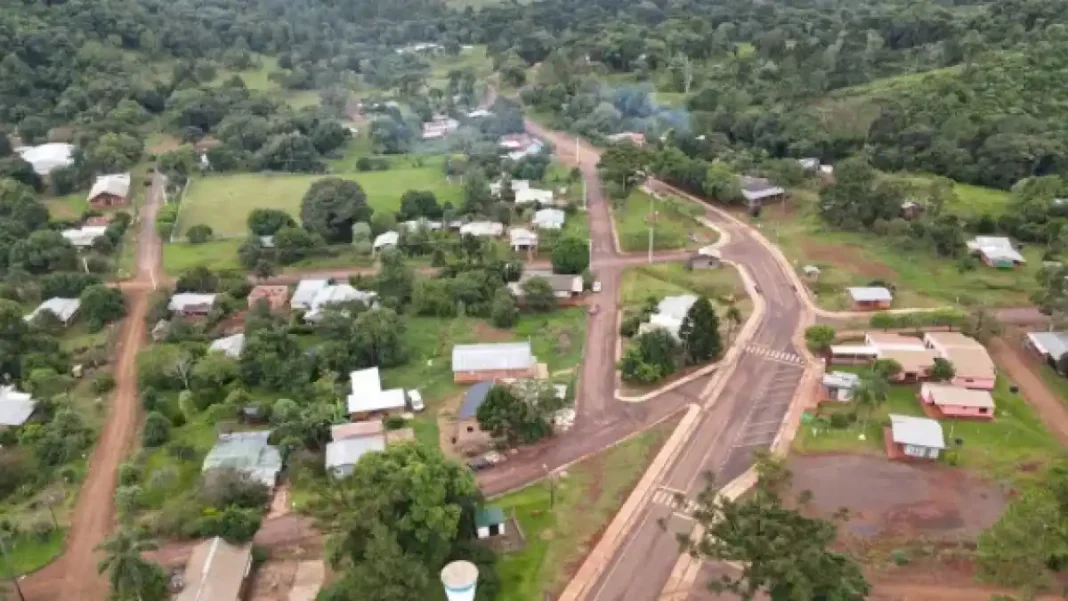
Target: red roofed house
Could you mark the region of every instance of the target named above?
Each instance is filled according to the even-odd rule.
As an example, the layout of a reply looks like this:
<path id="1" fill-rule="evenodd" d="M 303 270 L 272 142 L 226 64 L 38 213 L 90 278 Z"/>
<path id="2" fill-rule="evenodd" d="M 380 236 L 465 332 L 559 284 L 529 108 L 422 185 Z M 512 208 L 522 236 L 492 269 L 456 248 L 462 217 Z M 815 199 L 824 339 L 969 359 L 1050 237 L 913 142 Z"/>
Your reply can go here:
<path id="1" fill-rule="evenodd" d="M 289 293 L 288 287 L 284 285 L 258 285 L 251 290 L 248 296 L 248 304 L 249 308 L 253 307 L 261 300 L 266 300 L 272 312 L 281 311 L 285 309 L 288 301 Z"/>
<path id="2" fill-rule="evenodd" d="M 930 383 L 923 383 L 920 392 L 920 401 L 925 404 L 925 409 L 935 409 L 929 412 L 941 417 L 993 419 L 995 406 L 991 395 L 988 391 L 969 389 L 950 385 Z"/>
<path id="3" fill-rule="evenodd" d="M 130 173 L 125 173 L 99 176 L 93 185 L 87 200 L 91 207 L 97 209 L 127 204 L 130 186 Z"/>

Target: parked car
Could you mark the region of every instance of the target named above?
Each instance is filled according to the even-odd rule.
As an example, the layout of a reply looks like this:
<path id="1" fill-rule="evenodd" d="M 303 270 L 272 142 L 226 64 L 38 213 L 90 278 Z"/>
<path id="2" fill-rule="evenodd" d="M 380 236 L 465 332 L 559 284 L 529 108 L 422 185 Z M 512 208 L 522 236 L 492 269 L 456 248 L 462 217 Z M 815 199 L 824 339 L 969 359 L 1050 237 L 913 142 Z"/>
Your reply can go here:
<path id="1" fill-rule="evenodd" d="M 408 398 L 412 411 L 417 412 L 421 412 L 425 409 L 425 405 L 420 393 L 419 390 L 412 389 L 407 391 Z"/>
<path id="2" fill-rule="evenodd" d="M 594 281 L 591 286 L 591 288 L 592 292 L 597 293 L 601 291 L 602 287 L 601 282 L 599 281 Z"/>

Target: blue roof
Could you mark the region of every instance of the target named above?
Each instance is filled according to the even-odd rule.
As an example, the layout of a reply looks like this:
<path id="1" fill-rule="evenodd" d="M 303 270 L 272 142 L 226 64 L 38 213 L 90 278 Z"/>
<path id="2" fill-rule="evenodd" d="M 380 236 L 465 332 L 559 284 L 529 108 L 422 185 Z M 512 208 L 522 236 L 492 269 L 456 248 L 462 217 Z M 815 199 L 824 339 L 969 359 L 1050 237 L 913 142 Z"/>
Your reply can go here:
<path id="1" fill-rule="evenodd" d="M 488 393 L 493 387 L 493 381 L 484 381 L 477 383 L 469 389 L 465 395 L 462 405 L 458 414 L 458 419 L 467 419 L 475 416 L 479 408 L 485 400 Z"/>

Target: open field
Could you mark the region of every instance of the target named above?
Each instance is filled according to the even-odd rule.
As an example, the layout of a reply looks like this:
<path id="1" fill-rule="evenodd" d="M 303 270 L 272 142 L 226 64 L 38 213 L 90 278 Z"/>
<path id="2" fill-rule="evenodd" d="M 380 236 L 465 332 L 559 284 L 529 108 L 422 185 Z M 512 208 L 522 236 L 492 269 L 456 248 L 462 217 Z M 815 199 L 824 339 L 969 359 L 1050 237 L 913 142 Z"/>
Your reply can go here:
<path id="1" fill-rule="evenodd" d="M 700 208 L 690 203 L 668 198 L 662 201 L 656 201 L 642 190 L 634 190 L 623 204 L 612 209 L 621 250 L 625 252 L 646 251 L 649 246 L 649 226 L 653 224 L 653 250 L 673 250 L 685 248 L 695 248 L 716 242 L 719 233 L 696 222 L 693 217 L 701 214 Z"/>
<path id="2" fill-rule="evenodd" d="M 170 274 L 177 274 L 197 266 L 205 266 L 213 270 L 220 270 L 239 269 L 237 252 L 243 242 L 240 237 L 228 240 L 210 241 L 202 244 L 176 243 L 167 243 L 162 246 L 162 262 L 164 270 Z"/>
<path id="3" fill-rule="evenodd" d="M 286 211 L 299 219 L 300 204 L 303 196 L 313 183 L 324 175 L 295 175 L 259 173 L 212 176 L 194 180 L 183 200 L 177 227 L 180 235 L 196 224 L 209 224 L 218 237 L 243 237 L 247 231 L 246 222 L 248 214 L 255 208 L 272 208 Z M 398 209 L 401 195 L 408 190 L 429 190 L 435 193 L 439 202 L 451 202 L 457 206 L 462 200 L 462 187 L 459 181 L 449 183 L 438 164 L 428 160 L 426 166 L 391 169 L 387 171 L 340 174 L 336 176 L 359 182 L 367 195 L 369 204 L 376 210 L 394 211 Z"/>
<path id="4" fill-rule="evenodd" d="M 693 294 L 708 296 L 719 310 L 725 306 L 730 298 L 735 299 L 735 303 L 746 315 L 752 308 L 740 276 L 734 268 L 725 266 L 716 269 L 688 270 L 680 263 L 670 263 L 638 267 L 624 269 L 621 290 L 621 300 L 624 308 L 641 308 L 649 297 L 659 298 L 672 295 Z"/>
<path id="5" fill-rule="evenodd" d="M 815 199 L 813 193 L 795 193 L 795 204 L 784 212 L 781 206 L 767 207 L 756 222 L 768 239 L 777 244 L 798 270 L 807 263 L 821 268 L 819 282 L 809 284 L 817 294 L 817 301 L 821 307 L 835 310 L 848 309 L 849 301 L 844 289 L 849 286 L 867 285 L 877 281 L 896 287 L 894 307 L 934 307 L 954 304 L 996 307 L 1030 305 L 1030 293 L 1038 288 L 1035 276 L 1041 265 L 1041 249 L 1027 247 L 1022 250 L 1029 263 L 1017 270 L 999 270 L 980 265 L 973 270 L 961 272 L 953 259 L 936 257 L 931 249 L 917 248 L 909 240 L 898 244 L 872 233 L 846 232 L 826 227 L 815 213 Z"/>
<path id="6" fill-rule="evenodd" d="M 550 506 L 549 483 L 539 483 L 496 500 L 508 516 L 516 516 L 527 540 L 522 550 L 501 556 L 498 567 L 502 588 L 498 597 L 500 601 L 529 601 L 558 593 L 607 525 L 669 434 L 668 428 L 662 425 L 574 466 L 555 480 L 555 502 Z"/>
<path id="7" fill-rule="evenodd" d="M 956 201 L 947 203 L 945 210 L 963 216 L 971 216 L 987 214 L 994 216 L 1002 215 L 1009 209 L 1011 198 L 1009 192 L 1002 190 L 957 182 L 953 182 L 953 190 L 956 196 Z M 932 180 L 934 176 L 923 174 L 898 174 L 894 176 L 911 183 L 923 185 Z"/>
<path id="8" fill-rule="evenodd" d="M 1060 446 L 1042 423 L 1032 407 L 1018 394 L 1010 392 L 1008 379 L 999 378 L 993 394 L 996 406 L 996 417 L 993 421 L 941 419 L 948 446 L 957 438 L 963 439 L 963 447 L 947 450 L 939 463 L 952 463 L 975 470 L 987 477 L 1009 482 L 1037 470 L 1041 464 L 1057 454 Z M 794 450 L 802 453 L 853 452 L 884 456 L 883 428 L 889 423 L 887 415 L 891 413 L 923 417 L 924 413 L 917 398 L 918 385 L 892 385 L 888 400 L 873 411 L 867 420 L 863 408 L 858 415 L 858 422 L 844 429 L 835 429 L 815 424 L 803 424 L 794 443 Z M 853 413 L 853 403 L 826 403 L 821 406 L 821 414 Z M 859 372 L 869 367 L 833 366 L 834 370 Z M 866 440 L 857 439 L 862 432 Z"/>

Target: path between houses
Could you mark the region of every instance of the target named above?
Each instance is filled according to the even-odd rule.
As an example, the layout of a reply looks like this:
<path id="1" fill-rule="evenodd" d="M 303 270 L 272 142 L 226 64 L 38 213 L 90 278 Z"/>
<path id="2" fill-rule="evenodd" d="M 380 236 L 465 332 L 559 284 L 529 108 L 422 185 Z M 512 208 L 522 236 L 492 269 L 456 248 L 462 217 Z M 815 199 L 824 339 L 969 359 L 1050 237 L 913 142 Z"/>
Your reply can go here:
<path id="1" fill-rule="evenodd" d="M 1068 405 L 1051 390 L 1042 379 L 1035 365 L 1024 356 L 1017 345 L 1004 338 L 995 338 L 988 345 L 996 364 L 1005 370 L 1010 379 L 1018 385 L 1023 395 L 1038 412 L 1043 422 L 1063 444 L 1068 444 Z"/>

